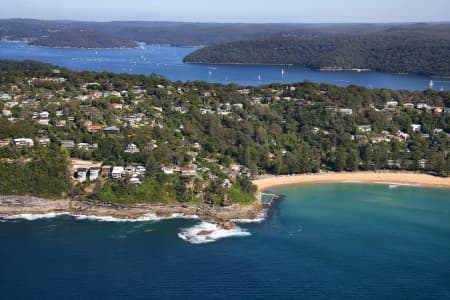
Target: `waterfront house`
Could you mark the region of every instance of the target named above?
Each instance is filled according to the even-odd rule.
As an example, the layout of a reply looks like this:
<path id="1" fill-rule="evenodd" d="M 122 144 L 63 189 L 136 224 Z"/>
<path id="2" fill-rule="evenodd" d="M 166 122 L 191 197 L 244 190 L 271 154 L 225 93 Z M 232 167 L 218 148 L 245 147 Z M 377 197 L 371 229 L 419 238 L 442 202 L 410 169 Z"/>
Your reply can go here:
<path id="1" fill-rule="evenodd" d="M 75 178 L 81 183 L 85 182 L 87 179 L 87 175 L 88 169 L 86 168 L 79 168 L 76 170 L 76 174 Z"/>
<path id="2" fill-rule="evenodd" d="M 93 167 L 89 169 L 89 179 L 90 181 L 94 181 L 98 179 L 99 175 L 101 169 L 97 167 Z"/>
<path id="3" fill-rule="evenodd" d="M 112 167 L 111 165 L 103 165 L 101 168 L 101 173 L 103 177 L 109 177 L 110 173 L 111 173 Z"/>
<path id="4" fill-rule="evenodd" d="M 124 172 L 124 167 L 120 166 L 115 166 L 114 168 L 113 166 L 111 173 L 111 177 L 114 179 L 120 179 L 122 176 Z"/>

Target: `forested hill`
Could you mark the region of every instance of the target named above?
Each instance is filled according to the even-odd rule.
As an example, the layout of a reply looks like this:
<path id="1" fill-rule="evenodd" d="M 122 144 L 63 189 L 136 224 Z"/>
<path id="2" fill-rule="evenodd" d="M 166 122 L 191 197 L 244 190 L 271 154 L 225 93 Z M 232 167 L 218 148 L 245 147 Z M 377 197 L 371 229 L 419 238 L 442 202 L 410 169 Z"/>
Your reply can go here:
<path id="1" fill-rule="evenodd" d="M 393 29 L 375 33 L 347 35 L 303 36 L 296 35 L 271 38 L 232 42 L 200 49 L 187 56 L 184 61 L 188 63 L 226 63 L 261 64 L 291 64 L 313 69 L 370 69 L 376 71 L 395 73 L 408 73 L 430 75 L 450 75 L 450 35 L 440 31 L 404 30 Z"/>
<path id="2" fill-rule="evenodd" d="M 216 45 L 235 41 L 289 37 L 315 38 L 320 37 L 345 37 L 372 34 L 383 32 L 398 33 L 404 32 L 424 34 L 446 38 L 450 38 L 450 24 L 445 23 L 415 24 L 411 23 L 401 24 L 299 24 L 291 23 L 287 24 L 279 23 L 274 24 L 210 23 L 162 22 L 138 21 L 90 22 L 70 21 L 53 21 L 26 19 L 8 19 L 0 21 L 0 39 L 11 40 L 23 40 L 39 46 L 97 48 L 130 47 L 136 46 L 136 42 L 151 44 L 162 44 L 178 46 Z"/>

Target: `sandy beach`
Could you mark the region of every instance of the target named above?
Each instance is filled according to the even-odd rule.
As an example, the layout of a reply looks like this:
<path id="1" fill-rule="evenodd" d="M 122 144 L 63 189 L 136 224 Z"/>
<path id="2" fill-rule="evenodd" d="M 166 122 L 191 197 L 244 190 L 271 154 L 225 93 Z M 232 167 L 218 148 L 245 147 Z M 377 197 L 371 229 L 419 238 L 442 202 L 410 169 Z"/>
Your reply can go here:
<path id="1" fill-rule="evenodd" d="M 270 176 L 254 180 L 252 181 L 257 187 L 258 191 L 263 191 L 269 188 L 277 186 L 299 184 L 337 183 L 351 182 L 366 183 L 377 183 L 400 184 L 416 185 L 433 187 L 450 188 L 450 177 L 446 178 L 433 176 L 426 174 L 403 172 L 341 172 L 337 173 L 328 173 L 310 174 L 294 175 Z"/>

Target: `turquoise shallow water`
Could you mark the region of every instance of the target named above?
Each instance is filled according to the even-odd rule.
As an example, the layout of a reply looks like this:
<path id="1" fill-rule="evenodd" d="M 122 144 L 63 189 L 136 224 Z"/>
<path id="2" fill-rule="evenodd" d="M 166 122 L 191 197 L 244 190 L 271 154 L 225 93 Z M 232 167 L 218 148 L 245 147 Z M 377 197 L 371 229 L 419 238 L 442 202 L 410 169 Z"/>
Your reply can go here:
<path id="1" fill-rule="evenodd" d="M 282 187 L 271 190 L 283 196 L 263 223 L 255 224 L 240 224 L 241 228 L 252 235 L 231 237 L 204 244 L 192 244 L 179 238 L 177 234 L 201 222 L 197 220 L 169 220 L 157 222 L 118 223 L 78 220 L 68 216 L 33 221 L 21 220 L 1 220 L 0 225 L 0 256 L 2 260 L 0 272 L 0 292 L 3 299 L 151 299 L 155 298 L 202 299 L 441 299 L 450 299 L 450 203 L 449 190 L 405 186 L 356 184 L 323 184 Z"/>

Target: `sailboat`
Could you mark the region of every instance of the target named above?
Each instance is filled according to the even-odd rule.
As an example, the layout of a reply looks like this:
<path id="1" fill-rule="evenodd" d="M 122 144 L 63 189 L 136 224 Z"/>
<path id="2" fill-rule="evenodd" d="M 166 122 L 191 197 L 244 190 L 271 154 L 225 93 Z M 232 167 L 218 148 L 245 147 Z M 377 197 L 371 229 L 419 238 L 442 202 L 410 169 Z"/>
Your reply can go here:
<path id="1" fill-rule="evenodd" d="M 259 73 L 258 75 L 258 81 L 262 80 L 261 79 L 261 75 Z"/>
<path id="2" fill-rule="evenodd" d="M 430 80 L 429 85 L 430 89 L 432 89 L 434 85 L 433 80 Z"/>
<path id="3" fill-rule="evenodd" d="M 283 77 L 285 73 L 284 68 L 282 68 L 281 73 L 282 77 Z"/>
<path id="4" fill-rule="evenodd" d="M 209 76 L 213 75 L 212 74 L 212 72 L 210 68 L 208 71 Z"/>

